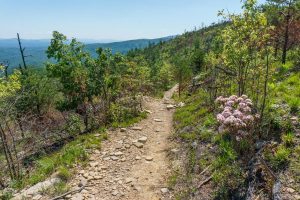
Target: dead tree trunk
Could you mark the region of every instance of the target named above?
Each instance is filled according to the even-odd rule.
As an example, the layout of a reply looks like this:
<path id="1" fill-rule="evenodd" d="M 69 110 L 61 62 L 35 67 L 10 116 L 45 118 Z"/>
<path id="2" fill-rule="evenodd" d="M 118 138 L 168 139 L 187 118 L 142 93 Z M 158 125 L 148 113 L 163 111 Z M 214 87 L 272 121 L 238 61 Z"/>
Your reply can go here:
<path id="1" fill-rule="evenodd" d="M 292 0 L 289 0 L 287 7 L 287 13 L 281 13 L 284 15 L 285 19 L 285 27 L 284 40 L 282 52 L 282 64 L 285 64 L 286 62 L 287 53 L 288 49 L 289 37 L 289 32 L 290 24 L 292 20 L 292 2 L 293 4 Z"/>
<path id="2" fill-rule="evenodd" d="M 17 123 L 19 126 L 21 132 L 21 136 L 24 140 L 25 136 L 25 135 L 23 127 L 22 122 L 20 117 L 17 117 L 16 122 L 17 120 Z"/>
<path id="3" fill-rule="evenodd" d="M 19 33 L 17 33 L 17 37 L 19 45 L 20 52 L 22 57 L 23 64 L 25 71 L 27 68 L 27 64 L 26 66 L 25 58 L 26 56 L 24 54 L 25 48 L 22 47 L 21 41 L 19 35 Z"/>
<path id="4" fill-rule="evenodd" d="M 261 109 L 261 119 L 260 119 L 262 123 L 264 112 L 266 102 L 267 94 L 267 88 L 269 73 L 269 53 L 267 49 L 267 51 L 266 70 L 264 85 L 264 90 L 263 101 Z M 267 46 L 266 48 L 268 48 Z"/>
<path id="5" fill-rule="evenodd" d="M 15 170 L 16 178 L 19 178 L 20 176 L 20 168 L 18 155 L 16 145 L 15 137 L 7 121 L 6 122 L 6 126 L 10 135 L 12 141 L 12 145 L 13 153 L 15 158 L 15 162 L 13 162 L 13 163 Z"/>
<path id="6" fill-rule="evenodd" d="M 5 78 L 8 79 L 8 69 L 9 65 L 8 64 L 4 66 Z"/>
<path id="7" fill-rule="evenodd" d="M 290 14 L 288 13 L 286 17 L 285 33 L 284 37 L 284 41 L 282 53 L 282 64 L 285 64 L 286 63 L 287 51 L 289 39 L 289 28 L 290 18 Z"/>
<path id="8" fill-rule="evenodd" d="M 16 167 L 15 167 L 13 158 L 9 147 L 7 138 L 5 132 L 5 131 L 1 125 L 0 126 L 0 135 L 3 147 L 6 160 L 10 175 L 12 179 L 16 179 L 17 177 L 17 172 Z"/>

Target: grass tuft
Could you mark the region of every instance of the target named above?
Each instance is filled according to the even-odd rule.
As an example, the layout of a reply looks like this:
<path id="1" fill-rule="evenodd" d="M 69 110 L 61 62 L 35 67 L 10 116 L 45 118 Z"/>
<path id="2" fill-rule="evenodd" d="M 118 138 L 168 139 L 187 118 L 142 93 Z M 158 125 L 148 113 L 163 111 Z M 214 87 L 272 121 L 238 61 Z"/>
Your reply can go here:
<path id="1" fill-rule="evenodd" d="M 71 176 L 71 174 L 69 170 L 67 170 L 69 169 L 63 166 L 60 166 L 58 169 L 57 173 L 57 177 L 61 179 L 61 180 L 65 182 L 69 180 Z"/>

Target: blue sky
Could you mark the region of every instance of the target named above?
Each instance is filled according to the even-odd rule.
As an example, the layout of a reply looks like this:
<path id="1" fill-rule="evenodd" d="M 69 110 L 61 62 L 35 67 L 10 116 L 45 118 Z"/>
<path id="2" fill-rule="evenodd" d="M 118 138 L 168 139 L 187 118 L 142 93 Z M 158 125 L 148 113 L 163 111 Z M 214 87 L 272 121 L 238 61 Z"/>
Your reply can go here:
<path id="1" fill-rule="evenodd" d="M 226 9 L 232 12 L 241 12 L 241 6 L 240 0 L 0 0 L 1 9 L 0 10 L 0 38 L 14 38 L 18 31 L 24 39 L 41 39 L 50 38 L 53 30 L 59 31 L 70 37 L 74 37 L 82 39 L 94 39 L 101 40 L 105 39 L 124 40 L 142 38 L 154 38 L 178 34 L 182 33 L 186 30 L 191 30 L 195 27 L 199 27 L 203 24 L 208 25 L 214 22 L 218 22 L 217 12 L 222 9 Z"/>

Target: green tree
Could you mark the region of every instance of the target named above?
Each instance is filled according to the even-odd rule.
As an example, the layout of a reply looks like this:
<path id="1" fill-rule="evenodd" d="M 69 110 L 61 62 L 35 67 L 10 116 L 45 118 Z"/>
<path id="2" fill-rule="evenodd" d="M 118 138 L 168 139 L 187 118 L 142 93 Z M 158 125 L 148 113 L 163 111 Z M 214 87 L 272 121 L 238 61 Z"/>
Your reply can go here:
<path id="1" fill-rule="evenodd" d="M 178 89 L 178 93 L 180 97 L 186 82 L 190 80 L 192 73 L 189 60 L 187 57 L 176 55 L 178 56 L 175 56 L 172 69 L 174 78 L 176 82 L 177 82 L 179 86 Z"/>
<path id="2" fill-rule="evenodd" d="M 159 71 L 158 76 L 159 84 L 159 88 L 165 90 L 169 89 L 171 85 L 173 77 L 172 71 L 172 67 L 171 64 L 165 61 L 166 62 L 163 62 L 162 66 Z"/>
<path id="3" fill-rule="evenodd" d="M 277 55 L 277 51 L 280 44 L 282 47 L 282 56 L 281 60 L 282 64 L 286 64 L 288 50 L 293 46 L 292 44 L 299 38 L 294 36 L 297 35 L 299 31 L 297 27 L 297 19 L 299 21 L 300 13 L 299 15 L 300 9 L 300 2 L 297 0 L 267 0 L 268 4 L 264 5 L 265 10 L 269 18 L 271 23 L 277 27 L 274 33 L 275 41 L 275 55 Z"/>
<path id="4" fill-rule="evenodd" d="M 17 110 L 18 116 L 26 115 L 27 113 L 37 114 L 39 117 L 48 112 L 51 107 L 55 107 L 55 103 L 59 100 L 58 90 L 57 85 L 54 80 L 46 76 L 46 74 L 42 74 L 30 69 L 28 69 L 25 74 L 22 75 L 20 81 L 21 79 L 22 91 L 22 95 L 20 95 L 15 105 Z"/>
<path id="5" fill-rule="evenodd" d="M 225 17 L 232 23 L 223 30 L 222 37 L 224 41 L 222 59 L 226 67 L 223 71 L 235 74 L 237 86 L 237 94 L 240 95 L 247 93 L 246 89 L 250 89 L 258 90 L 258 88 L 253 88 L 247 86 L 253 81 L 262 78 L 263 69 L 265 66 L 263 62 L 258 62 L 265 59 L 265 51 L 263 47 L 266 45 L 269 40 L 270 34 L 269 36 L 270 27 L 268 26 L 266 17 L 264 13 L 260 12 L 256 5 L 256 0 L 246 0 L 244 6 L 244 10 L 242 14 L 238 15 L 231 14 Z M 256 86 L 260 86 L 257 83 Z"/>
<path id="6" fill-rule="evenodd" d="M 20 178 L 20 169 L 18 156 L 16 146 L 15 138 L 15 134 L 11 126 L 14 123 L 9 121 L 13 121 L 15 116 L 15 111 L 14 106 L 19 94 L 21 87 L 21 82 L 20 80 L 21 74 L 19 71 L 15 71 L 13 74 L 5 78 L 2 75 L 3 69 L 0 65 L 1 74 L 0 77 L 0 137 L 2 149 L 5 157 L 7 166 L 10 176 L 14 180 Z"/>
<path id="7" fill-rule="evenodd" d="M 75 40 L 77 39 L 72 39 L 69 44 L 66 36 L 58 32 L 54 31 L 53 34 L 53 39 L 51 39 L 51 43 L 46 52 L 48 57 L 56 60 L 56 63 L 49 63 L 45 66 L 50 76 L 58 79 L 62 85 L 61 90 L 65 96 L 65 98 L 61 109 L 66 109 L 75 108 L 79 105 L 83 103 L 88 94 L 87 86 L 88 84 L 88 71 L 84 63 L 89 59 L 89 55 L 83 49 L 84 46 L 80 43 Z"/>
<path id="8" fill-rule="evenodd" d="M 88 129 L 88 105 L 89 97 L 91 94 L 88 87 L 89 85 L 89 74 L 88 67 L 85 65 L 91 61 L 90 55 L 83 50 L 84 46 L 80 43 L 73 39 L 69 42 L 66 37 L 62 34 L 54 30 L 53 35 L 53 39 L 51 39 L 51 43 L 46 52 L 48 57 L 56 60 L 56 63 L 47 63 L 46 68 L 48 73 L 50 77 L 57 78 L 61 85 L 62 86 L 60 90 L 64 94 L 64 98 L 60 104 L 59 109 L 62 110 L 76 109 L 78 113 L 84 116 L 84 123 L 87 131 Z"/>
<path id="9" fill-rule="evenodd" d="M 194 48 L 191 60 L 191 64 L 193 69 L 193 73 L 196 74 L 203 70 L 204 62 L 205 52 L 203 50 L 200 45 L 200 41 L 198 40 L 197 39 L 194 45 Z"/>
<path id="10" fill-rule="evenodd" d="M 84 122 L 87 130 L 89 126 L 89 115 L 96 115 L 95 100 L 102 102 L 103 108 L 102 112 L 106 115 L 108 115 L 111 103 L 117 99 L 120 92 L 121 76 L 126 70 L 126 62 L 125 57 L 118 53 L 114 55 L 112 54 L 111 50 L 104 50 L 100 48 L 96 50 L 97 54 L 97 58 L 92 58 L 89 54 L 84 51 L 84 46 L 80 43 L 73 39 L 69 42 L 63 34 L 57 32 L 53 32 L 53 38 L 47 52 L 48 58 L 52 58 L 56 60 L 56 63 L 47 63 L 47 70 L 50 76 L 58 79 L 62 86 L 61 90 L 64 95 L 64 100 L 59 108 L 62 110 L 76 109 L 78 113 L 84 116 Z"/>
<path id="11" fill-rule="evenodd" d="M 109 108 L 112 102 L 113 101 L 117 98 L 119 91 L 120 87 L 121 73 L 124 72 L 124 61 L 125 63 L 124 58 L 121 54 L 112 55 L 112 54 L 111 50 L 104 50 L 100 48 L 101 49 L 97 49 L 97 52 L 98 56 L 96 60 L 96 68 L 98 72 L 96 76 L 94 76 L 89 80 L 98 82 L 95 85 L 100 88 L 98 92 L 93 95 L 97 94 L 102 96 L 102 97 L 106 103 L 106 109 L 109 110 Z"/>

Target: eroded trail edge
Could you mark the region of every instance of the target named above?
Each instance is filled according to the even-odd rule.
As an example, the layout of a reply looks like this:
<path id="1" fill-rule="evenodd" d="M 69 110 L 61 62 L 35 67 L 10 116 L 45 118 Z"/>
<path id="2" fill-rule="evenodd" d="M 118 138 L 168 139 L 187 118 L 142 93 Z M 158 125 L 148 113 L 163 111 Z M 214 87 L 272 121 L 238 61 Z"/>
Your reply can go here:
<path id="1" fill-rule="evenodd" d="M 79 192 L 66 196 L 70 199 L 93 199 L 110 200 L 119 199 L 142 200 L 170 199 L 166 183 L 166 180 L 170 172 L 169 161 L 167 157 L 167 153 L 170 148 L 171 143 L 169 138 L 172 132 L 172 116 L 174 111 L 171 109 L 167 109 L 167 105 L 172 103 L 171 97 L 177 87 L 176 86 L 166 92 L 163 99 L 156 99 L 148 97 L 144 97 L 144 109 L 149 112 L 148 117 L 133 126 L 126 129 L 120 129 L 108 132 L 109 136 L 109 140 L 102 143 L 101 151 L 95 150 L 90 157 L 90 161 L 87 167 L 83 169 L 79 169 L 78 173 L 70 184 L 73 189 L 82 185 L 86 184 L 85 188 Z"/>

